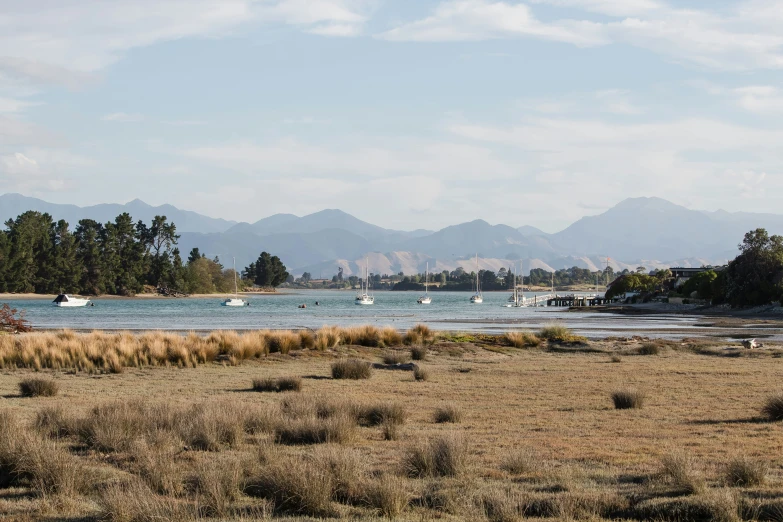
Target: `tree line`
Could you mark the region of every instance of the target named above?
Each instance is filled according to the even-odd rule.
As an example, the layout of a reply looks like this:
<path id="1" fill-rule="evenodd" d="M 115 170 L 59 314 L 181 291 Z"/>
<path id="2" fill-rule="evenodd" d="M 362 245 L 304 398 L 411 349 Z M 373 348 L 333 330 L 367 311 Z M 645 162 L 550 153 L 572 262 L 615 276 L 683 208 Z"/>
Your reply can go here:
<path id="1" fill-rule="evenodd" d="M 91 219 L 81 219 L 73 230 L 65 220 L 54 221 L 49 214 L 29 211 L 5 222 L 5 230 L 0 230 L 0 291 L 22 293 L 79 293 L 93 295 L 108 294 L 130 296 L 142 292 L 147 287 L 172 290 L 185 293 L 226 293 L 234 290 L 234 269 L 223 267 L 218 258 L 210 259 L 194 248 L 184 262 L 177 244 L 179 237 L 175 224 L 167 220 L 166 216 L 156 216 L 150 224 L 135 220 L 127 213 L 120 214 L 115 220 L 104 224 Z M 276 286 L 277 277 L 267 277 L 268 267 L 266 263 L 260 269 L 256 269 L 240 282 L 243 287 L 254 284 L 262 286 Z M 285 272 L 285 268 L 276 257 L 263 252 L 259 259 L 277 259 L 271 266 L 275 274 Z"/>

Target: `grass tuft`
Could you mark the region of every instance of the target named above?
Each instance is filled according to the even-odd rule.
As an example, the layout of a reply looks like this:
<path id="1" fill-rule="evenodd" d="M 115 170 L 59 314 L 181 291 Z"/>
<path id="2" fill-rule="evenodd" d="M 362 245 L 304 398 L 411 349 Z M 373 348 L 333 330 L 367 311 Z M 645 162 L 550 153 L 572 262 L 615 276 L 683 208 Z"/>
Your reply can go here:
<path id="1" fill-rule="evenodd" d="M 731 459 L 727 464 L 724 473 L 726 483 L 731 486 L 746 487 L 753 487 L 762 485 L 766 480 L 769 469 L 769 465 L 763 461 L 750 459 L 745 457 Z"/>
<path id="2" fill-rule="evenodd" d="M 541 459 L 533 450 L 523 450 L 521 451 L 516 451 L 508 456 L 501 465 L 501 469 L 513 475 L 520 475 L 537 472 L 541 466 Z"/>
<path id="3" fill-rule="evenodd" d="M 453 435 L 435 439 L 425 443 L 408 448 L 403 460 L 403 467 L 406 474 L 411 477 L 452 477 L 460 475 L 465 471 L 467 458 L 467 447 L 462 438 Z"/>
<path id="4" fill-rule="evenodd" d="M 783 393 L 778 393 L 767 398 L 761 410 L 762 414 L 771 421 L 779 421 L 783 420 Z"/>
<path id="5" fill-rule="evenodd" d="M 365 491 L 363 499 L 365 505 L 372 509 L 382 516 L 392 519 L 398 517 L 405 509 L 409 505 L 410 498 L 405 481 L 398 477 L 391 475 L 385 475 L 380 478 L 374 480 L 365 486 Z"/>
<path id="6" fill-rule="evenodd" d="M 56 381 L 48 378 L 40 377 L 26 378 L 19 382 L 19 386 L 20 394 L 25 397 L 51 397 L 56 396 L 59 390 L 59 386 Z"/>
<path id="7" fill-rule="evenodd" d="M 506 344 L 512 347 L 521 349 L 526 348 L 538 347 L 542 342 L 541 338 L 530 332 L 506 332 L 502 338 Z"/>
<path id="8" fill-rule="evenodd" d="M 395 351 L 384 353 L 382 359 L 384 364 L 389 365 L 404 364 L 410 362 L 410 357 L 408 353 L 405 352 Z"/>
<path id="9" fill-rule="evenodd" d="M 679 493 L 690 494 L 694 494 L 704 491 L 705 485 L 703 478 L 696 472 L 693 459 L 688 455 L 684 453 L 677 452 L 666 456 L 661 461 L 661 465 L 660 476 L 671 484 Z"/>
<path id="10" fill-rule="evenodd" d="M 462 411 L 459 407 L 454 404 L 447 404 L 436 409 L 433 416 L 434 423 L 457 423 L 461 422 L 463 416 Z"/>
<path id="11" fill-rule="evenodd" d="M 253 379 L 252 386 L 253 391 L 262 392 L 272 392 L 301 391 L 302 386 L 302 382 L 301 378 L 295 377 L 284 377 L 275 379 L 273 378 Z"/>
<path id="12" fill-rule="evenodd" d="M 417 381 L 428 381 L 429 379 L 429 371 L 421 367 L 417 367 L 414 371 L 414 379 Z"/>
<path id="13" fill-rule="evenodd" d="M 355 359 L 345 359 L 333 363 L 331 367 L 331 371 L 333 379 L 351 379 L 353 380 L 368 379 L 372 376 L 372 365 L 368 362 Z"/>
<path id="14" fill-rule="evenodd" d="M 428 355 L 428 351 L 427 347 L 423 346 L 413 346 L 410 350 L 411 359 L 418 361 L 425 361 Z"/>
<path id="15" fill-rule="evenodd" d="M 659 355 L 662 351 L 660 345 L 653 343 L 645 343 L 636 350 L 636 353 L 640 355 Z"/>
<path id="16" fill-rule="evenodd" d="M 332 502 L 335 484 L 331 474 L 322 469 L 313 462 L 288 457 L 274 462 L 264 468 L 260 475 L 248 480 L 245 490 L 249 495 L 266 498 L 274 502 L 275 511 L 282 514 L 290 514 L 314 517 L 330 517 L 336 514 Z"/>
<path id="17" fill-rule="evenodd" d="M 563 325 L 554 324 L 543 328 L 539 333 L 539 337 L 550 342 L 570 344 L 585 343 L 587 342 L 586 337 L 575 335 L 570 329 Z"/>
<path id="18" fill-rule="evenodd" d="M 619 390 L 615 391 L 611 394 L 611 398 L 614 404 L 615 409 L 638 409 L 642 408 L 647 395 L 643 391 L 628 389 L 625 390 Z"/>

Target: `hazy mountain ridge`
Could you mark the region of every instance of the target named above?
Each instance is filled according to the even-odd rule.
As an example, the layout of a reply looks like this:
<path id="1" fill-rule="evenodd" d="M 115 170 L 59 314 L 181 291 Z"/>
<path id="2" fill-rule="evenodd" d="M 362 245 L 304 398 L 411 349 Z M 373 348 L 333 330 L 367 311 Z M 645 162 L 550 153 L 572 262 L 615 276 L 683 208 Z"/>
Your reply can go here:
<path id="1" fill-rule="evenodd" d="M 469 271 L 475 269 L 474 255 L 479 254 L 482 269 L 508 268 L 521 259 L 525 274 L 532 268 L 557 269 L 574 266 L 596 270 L 604 268 L 607 256 L 615 270 L 642 266 L 652 269 L 674 265 L 693 266 L 724 263 L 736 255 L 737 245 L 747 231 L 762 226 L 772 233 L 783 233 L 783 215 L 691 210 L 660 198 L 629 198 L 599 215 L 583 217 L 562 231 L 550 235 L 532 226 L 492 225 L 481 219 L 446 227 L 438 231 L 420 230 L 409 232 L 385 229 L 365 222 L 340 210 L 330 209 L 300 217 L 292 214 L 276 214 L 250 224 L 211 218 L 168 205 L 153 207 L 137 199 L 126 204 L 107 204 L 84 207 L 54 204 L 16 194 L 0 195 L 0 216 L 4 221 L 28 210 L 47 212 L 55 219 L 66 219 L 74 228 L 79 219 L 89 218 L 104 222 L 112 220 L 121 212 L 129 212 L 134 218 L 149 221 L 155 214 L 163 214 L 176 224 L 181 237 L 179 246 L 184 255 L 194 246 L 210 257 L 218 256 L 224 261 L 236 256 L 238 266 L 243 267 L 255 259 L 262 250 L 278 255 L 295 275 L 308 271 L 314 276 L 331 277 L 341 265 L 346 275 L 360 274 L 367 258 L 372 273 L 423 272 L 428 261 L 432 272 L 451 271 L 460 266 Z"/>

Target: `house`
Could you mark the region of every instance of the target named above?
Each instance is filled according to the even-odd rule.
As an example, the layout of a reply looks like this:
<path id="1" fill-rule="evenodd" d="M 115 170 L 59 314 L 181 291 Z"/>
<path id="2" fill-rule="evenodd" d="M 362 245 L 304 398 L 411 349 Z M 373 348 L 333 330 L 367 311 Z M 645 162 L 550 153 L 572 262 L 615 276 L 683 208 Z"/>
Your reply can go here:
<path id="1" fill-rule="evenodd" d="M 715 266 L 703 266 L 697 268 L 675 267 L 670 268 L 674 281 L 674 287 L 678 288 L 684 284 L 689 279 L 695 275 L 709 270 L 718 271 L 725 269 L 725 266 L 713 267 Z"/>

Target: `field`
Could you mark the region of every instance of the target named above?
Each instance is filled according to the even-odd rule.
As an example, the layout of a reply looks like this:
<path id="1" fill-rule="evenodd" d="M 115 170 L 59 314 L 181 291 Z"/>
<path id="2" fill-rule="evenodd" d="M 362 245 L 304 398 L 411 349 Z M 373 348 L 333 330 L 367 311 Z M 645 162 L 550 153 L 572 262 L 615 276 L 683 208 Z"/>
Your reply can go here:
<path id="1" fill-rule="evenodd" d="M 709 340 L 661 341 L 622 338 L 589 343 L 555 327 L 546 332 L 502 336 L 436 335 L 426 331 L 372 341 L 360 335 L 319 348 L 292 344 L 285 350 L 262 334 L 252 334 L 267 348 L 252 350 L 242 336 L 216 332 L 214 351 L 205 338 L 186 337 L 206 355 L 148 356 L 155 337 L 167 354 L 166 334 L 103 334 L 30 334 L 0 339 L 0 516 L 5 520 L 308 520 L 312 518 L 511 521 L 520 520 L 783 520 L 783 422 L 773 420 L 776 412 L 783 415 L 783 403 L 768 403 L 783 387 L 783 359 L 778 348 L 748 351 Z M 126 360 L 100 363 L 86 356 L 90 344 L 125 343 Z M 365 363 L 405 363 L 415 354 L 418 372 L 368 367 Z M 627 409 L 616 409 L 612 394 L 631 400 Z M 32 360 L 10 353 L 24 344 Z"/>

